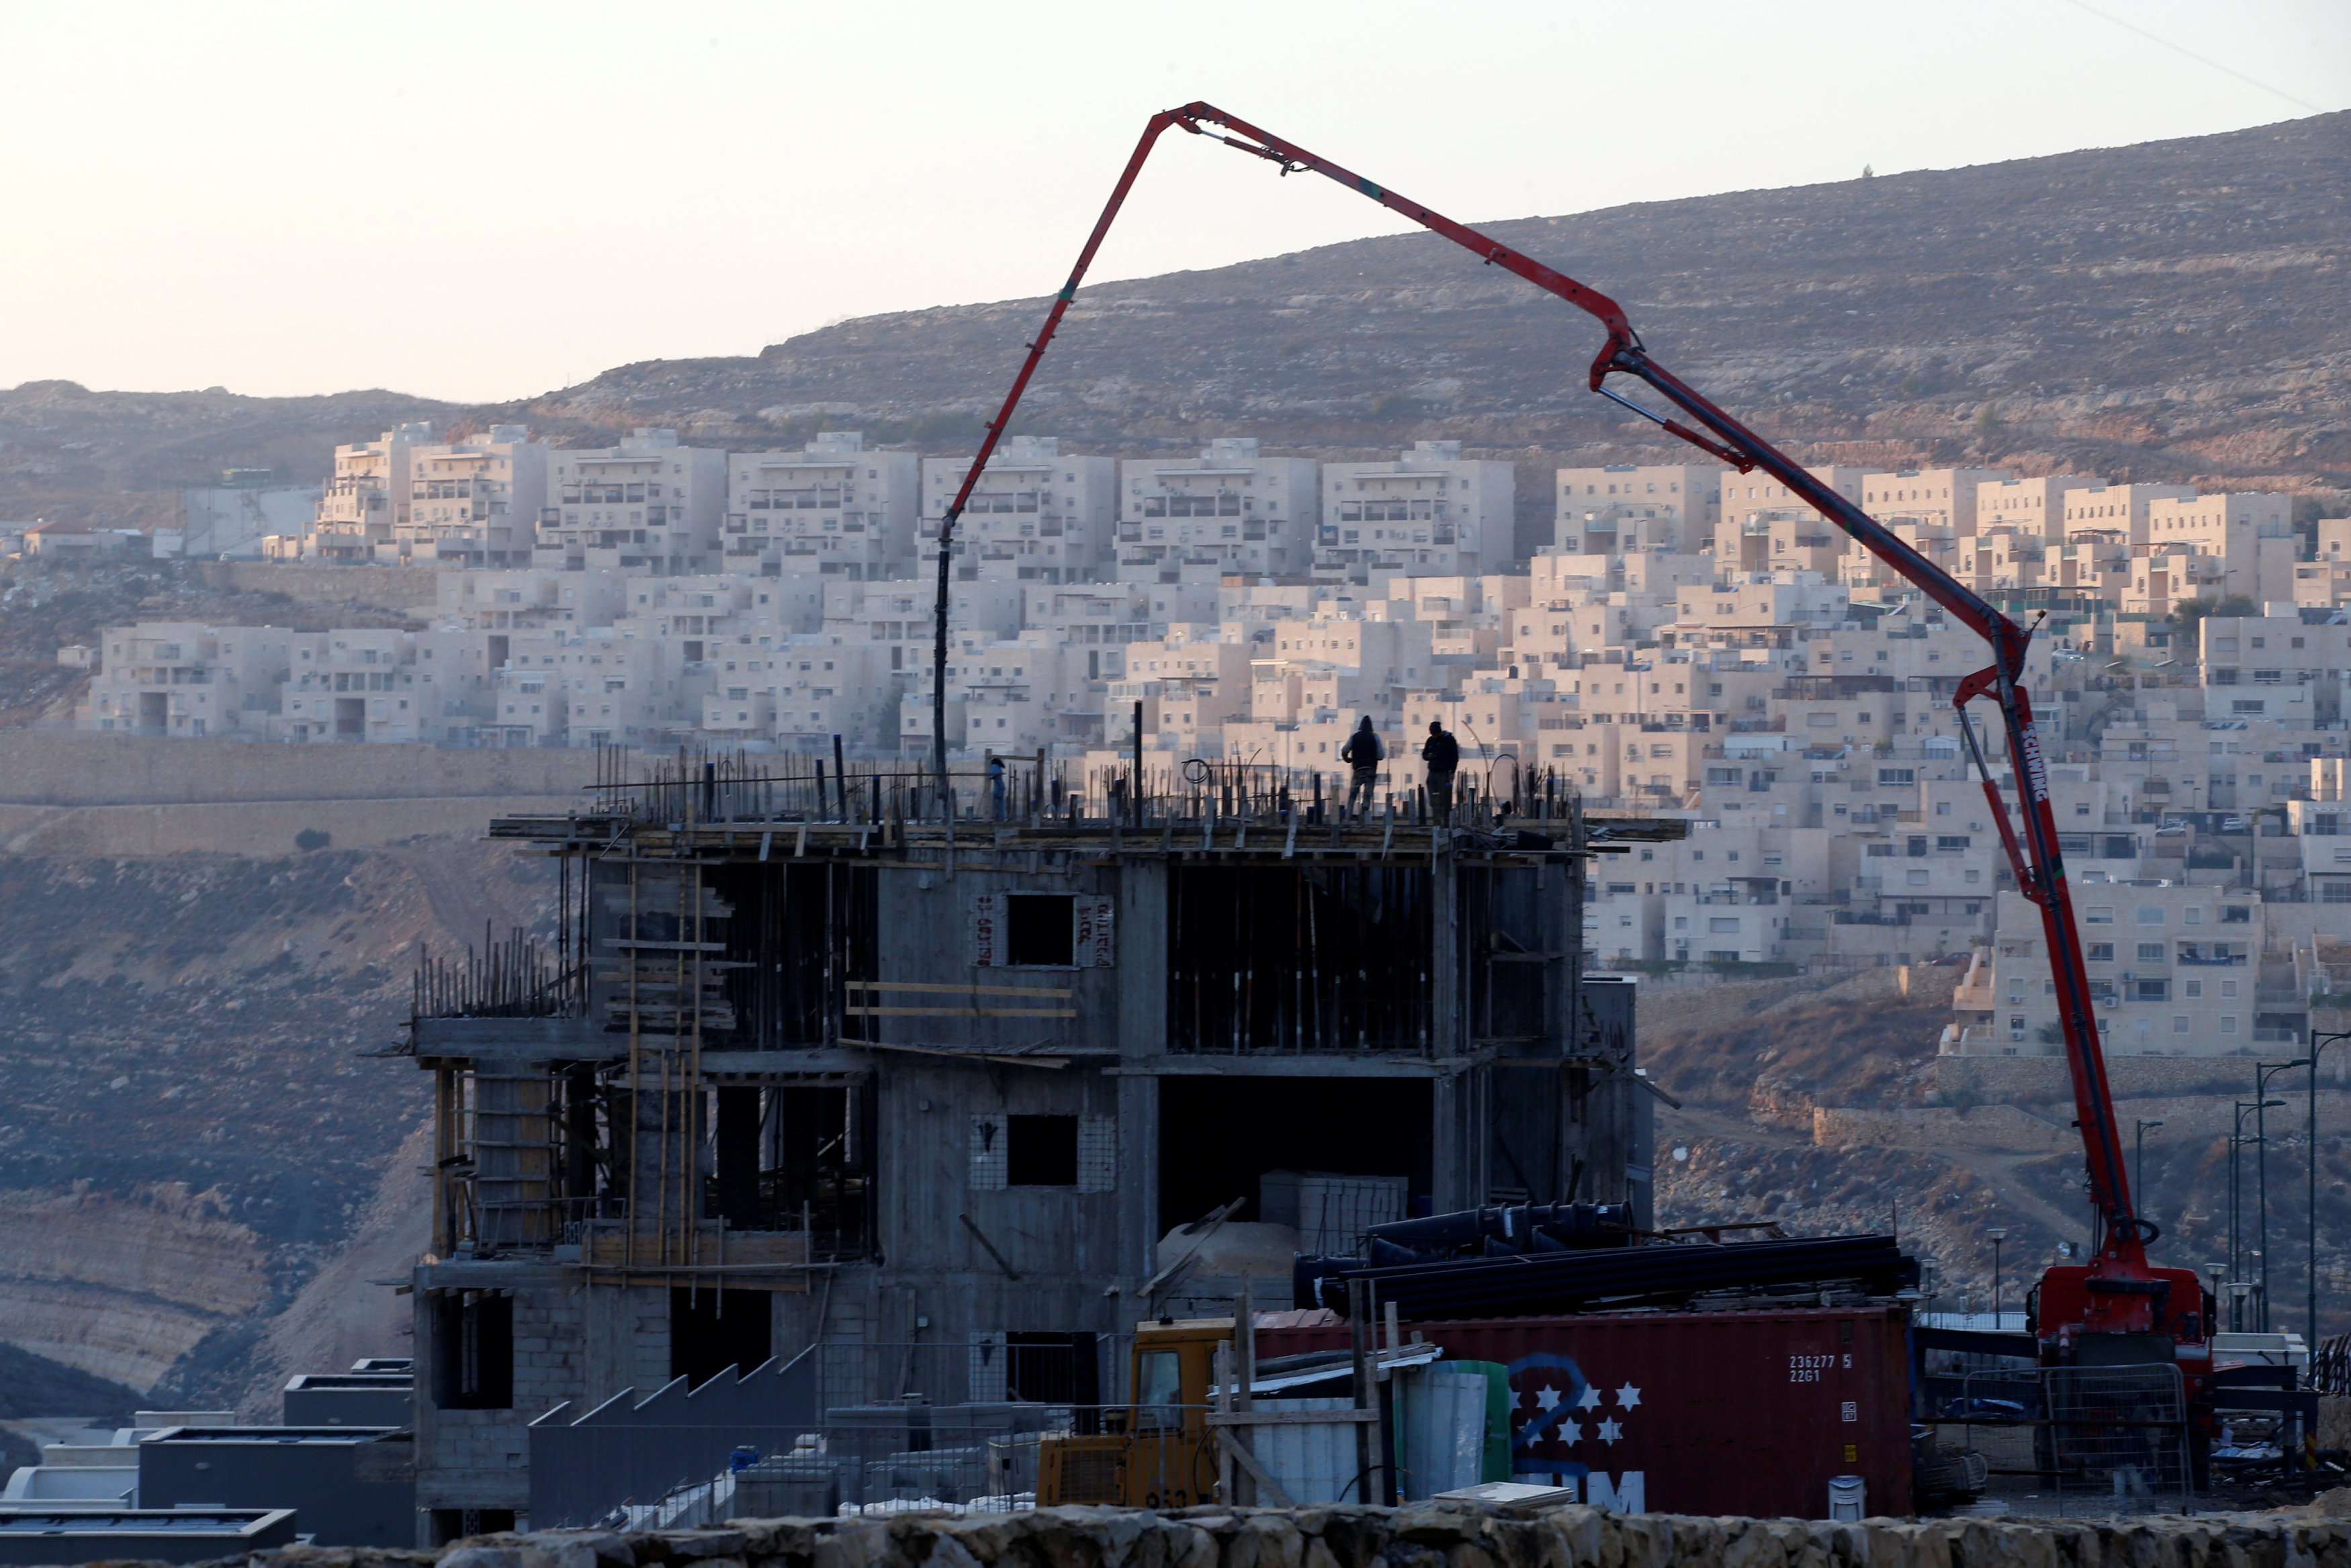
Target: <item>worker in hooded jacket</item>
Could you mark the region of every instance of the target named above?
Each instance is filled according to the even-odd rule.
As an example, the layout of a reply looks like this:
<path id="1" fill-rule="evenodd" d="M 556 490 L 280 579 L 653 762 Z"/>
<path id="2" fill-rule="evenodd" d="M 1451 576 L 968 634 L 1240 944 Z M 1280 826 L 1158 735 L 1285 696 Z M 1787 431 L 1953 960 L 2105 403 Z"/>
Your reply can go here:
<path id="1" fill-rule="evenodd" d="M 1456 773 L 1458 767 L 1459 751 L 1458 741 L 1438 721 L 1431 720 L 1429 732 L 1421 753 L 1426 770 L 1426 786 L 1432 813 L 1437 822 L 1449 824 Z"/>
<path id="2" fill-rule="evenodd" d="M 1364 809 L 1369 807 L 1374 795 L 1379 766 L 1384 758 L 1384 745 L 1375 732 L 1372 717 L 1365 715 L 1343 747 L 1339 759 L 1352 767 L 1352 781 L 1345 809 L 1350 815 L 1357 813 L 1359 798 Z"/>

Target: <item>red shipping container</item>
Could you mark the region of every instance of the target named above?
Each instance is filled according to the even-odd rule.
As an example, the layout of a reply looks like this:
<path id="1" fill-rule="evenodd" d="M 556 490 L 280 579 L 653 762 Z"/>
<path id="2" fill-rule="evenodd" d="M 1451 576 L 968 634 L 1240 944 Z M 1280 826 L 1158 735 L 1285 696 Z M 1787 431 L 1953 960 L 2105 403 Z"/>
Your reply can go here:
<path id="1" fill-rule="evenodd" d="M 1513 1479 L 1579 1488 L 1583 1501 L 1630 1511 L 1824 1519 L 1832 1477 L 1862 1477 L 1870 1515 L 1909 1513 L 1912 1484 L 1907 1312 L 1889 1306 L 1686 1313 L 1667 1312 L 1414 1323 L 1412 1331 L 1442 1347 L 1447 1359 L 1497 1363 L 1508 1368 L 1511 1397 Z M 1259 1330 L 1259 1357 L 1347 1347 L 1345 1326 Z"/>

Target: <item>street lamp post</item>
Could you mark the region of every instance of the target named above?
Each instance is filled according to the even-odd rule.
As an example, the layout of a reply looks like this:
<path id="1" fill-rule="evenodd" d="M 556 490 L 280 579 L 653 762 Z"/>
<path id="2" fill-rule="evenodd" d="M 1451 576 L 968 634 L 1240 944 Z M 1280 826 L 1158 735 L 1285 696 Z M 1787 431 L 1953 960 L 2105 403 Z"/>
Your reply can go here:
<path id="1" fill-rule="evenodd" d="M 2241 1170 L 2241 1153 L 2245 1141 L 2242 1127 L 2244 1116 L 2252 1107 L 2248 1101 L 2234 1101 L 2234 1116 L 2229 1140 L 2228 1248 L 2227 1269 L 2231 1278 L 2242 1272 L 2241 1262 L 2244 1254 Z M 2242 1326 L 2232 1323 L 2231 1328 Z"/>
<path id="2" fill-rule="evenodd" d="M 2144 1172 L 2144 1133 L 2150 1128 L 2158 1128 L 2165 1124 L 2159 1119 L 2135 1119 L 2135 1164 L 2133 1181 L 2137 1208 L 2143 1212 L 2147 1206 Z"/>
<path id="3" fill-rule="evenodd" d="M 2274 1073 L 2308 1065 L 2311 1058 L 2301 1058 L 2282 1064 L 2256 1064 L 2256 1111 L 2257 1230 L 2261 1256 L 2259 1331 L 2268 1333 L 2270 1303 L 2267 1255 L 2266 1153 L 2265 1110 L 2272 1105 L 2283 1106 L 2284 1102 L 2272 1102 L 2265 1099 L 2266 1077 Z"/>
<path id="4" fill-rule="evenodd" d="M 2316 1136 L 2316 1107 L 2319 1060 L 2325 1049 L 2351 1037 L 2351 1032 L 2312 1033 L 2311 1038 L 2306 1121 L 2306 1160 L 2308 1182 L 2306 1214 L 2306 1345 L 2314 1347 L 2317 1343 L 2316 1221 L 2319 1149 Z"/>
<path id="5" fill-rule="evenodd" d="M 2001 1246 L 2008 1232 L 2004 1228 L 1991 1228 L 1985 1232 L 1992 1243 L 1994 1251 L 1994 1265 L 1993 1332 L 1999 1332 L 2001 1326 Z"/>

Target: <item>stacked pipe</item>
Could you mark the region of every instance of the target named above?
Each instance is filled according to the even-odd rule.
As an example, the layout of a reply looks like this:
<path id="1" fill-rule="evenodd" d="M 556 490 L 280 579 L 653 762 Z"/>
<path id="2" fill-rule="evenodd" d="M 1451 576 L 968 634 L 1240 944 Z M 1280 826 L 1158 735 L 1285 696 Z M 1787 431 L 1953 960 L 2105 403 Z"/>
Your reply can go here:
<path id="1" fill-rule="evenodd" d="M 1366 1231 L 1368 1261 L 1375 1266 L 1393 1266 L 1439 1262 L 1466 1257 L 1508 1257 L 1593 1248 L 1624 1247 L 1632 1240 L 1631 1206 L 1622 1203 L 1575 1203 L 1481 1208 L 1371 1226 Z"/>
<path id="2" fill-rule="evenodd" d="M 1919 1267 L 1890 1234 L 1825 1238 L 1583 1249 L 1385 1265 L 1354 1257 L 1297 1258 L 1293 1277 L 1295 1306 L 1345 1312 L 1350 1280 L 1368 1280 L 1382 1307 L 1393 1303 L 1401 1316 L 1419 1321 L 1568 1313 L 1615 1307 L 1686 1304 L 1697 1296 L 1727 1292 L 1767 1293 L 1846 1288 L 1869 1295 L 1888 1295 L 1917 1284 Z"/>

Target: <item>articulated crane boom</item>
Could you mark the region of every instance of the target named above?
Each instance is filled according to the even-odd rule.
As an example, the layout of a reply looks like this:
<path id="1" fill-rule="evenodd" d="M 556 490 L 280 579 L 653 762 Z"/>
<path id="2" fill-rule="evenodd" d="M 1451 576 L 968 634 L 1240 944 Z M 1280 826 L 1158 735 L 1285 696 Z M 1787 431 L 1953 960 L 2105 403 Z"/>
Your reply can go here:
<path id="1" fill-rule="evenodd" d="M 2151 1269 L 2145 1250 L 2158 1231 L 2135 1213 L 2050 798 L 2047 771 L 2022 680 L 2030 632 L 1750 430 L 1652 360 L 1620 306 L 1611 298 L 1502 244 L 1206 103 L 1196 102 L 1152 117 L 1036 337 L 943 520 L 940 535 L 934 671 L 934 760 L 943 791 L 946 786 L 945 699 L 953 530 L 1110 227 L 1163 131 L 1179 127 L 1293 172 L 1321 174 L 1384 205 L 1593 316 L 1607 335 L 1589 370 L 1590 389 L 1743 472 L 1764 470 L 1988 642 L 1992 662 L 1961 681 L 1953 699 L 2020 891 L 2041 908 L 2086 1163 L 2088 1192 L 2101 1224 L 2090 1263 L 2052 1268 L 2044 1276 L 2037 1310 L 2044 1358 L 2114 1364 L 2173 1358 L 2174 1347 L 2200 1357 L 2210 1322 L 2194 1270 Z M 1966 705 L 1985 695 L 2000 708 L 2022 826 L 2021 839 L 1978 742 Z M 1654 412 L 1608 385 L 1618 375 L 1644 381 L 1691 423 Z"/>

